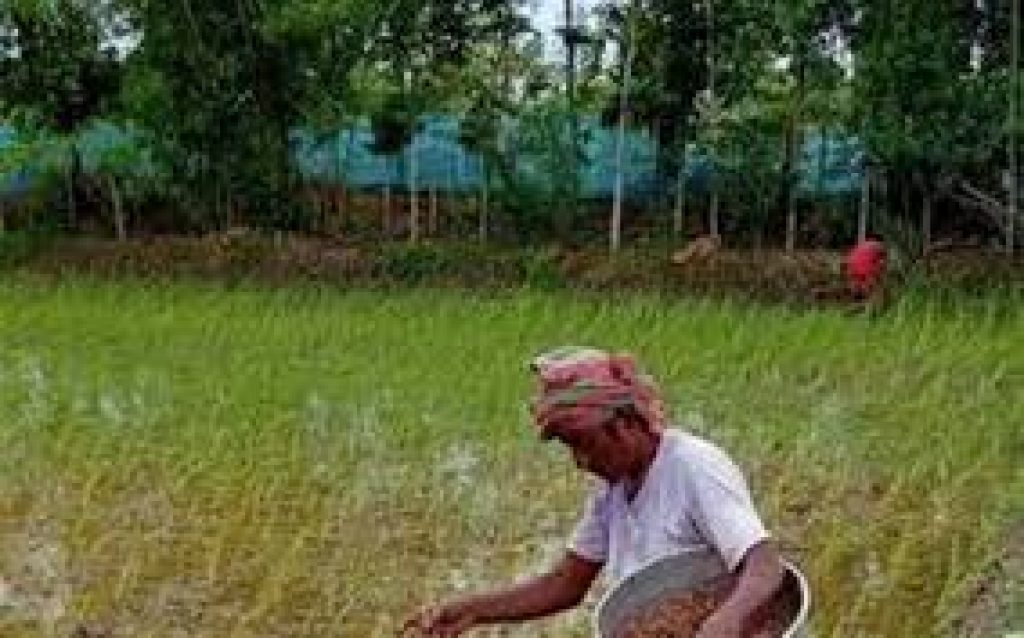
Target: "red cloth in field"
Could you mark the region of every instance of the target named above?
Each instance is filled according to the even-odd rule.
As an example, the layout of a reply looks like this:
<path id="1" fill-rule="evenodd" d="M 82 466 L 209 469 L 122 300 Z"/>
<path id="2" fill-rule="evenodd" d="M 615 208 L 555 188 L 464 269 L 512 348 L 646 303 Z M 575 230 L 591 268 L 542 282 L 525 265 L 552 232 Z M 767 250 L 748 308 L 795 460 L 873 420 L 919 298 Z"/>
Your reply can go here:
<path id="1" fill-rule="evenodd" d="M 884 274 L 886 262 L 886 251 L 884 245 L 876 240 L 866 240 L 857 244 L 847 255 L 847 272 L 851 288 L 856 292 L 866 294 L 871 292 L 877 285 Z"/>

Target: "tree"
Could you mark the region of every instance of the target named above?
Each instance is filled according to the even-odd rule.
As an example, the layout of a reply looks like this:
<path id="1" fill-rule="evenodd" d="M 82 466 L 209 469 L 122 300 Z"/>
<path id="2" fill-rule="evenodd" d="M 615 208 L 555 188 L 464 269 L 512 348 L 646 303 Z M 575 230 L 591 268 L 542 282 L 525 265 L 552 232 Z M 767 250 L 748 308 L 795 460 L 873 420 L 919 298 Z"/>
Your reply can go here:
<path id="1" fill-rule="evenodd" d="M 624 159 L 629 102 L 637 37 L 637 16 L 640 7 L 633 1 L 626 8 L 618 54 L 622 67 L 618 116 L 618 124 L 616 148 L 616 172 L 612 214 L 609 231 L 610 249 L 613 253 L 619 250 L 621 242 L 622 209 L 625 166 Z"/>
<path id="2" fill-rule="evenodd" d="M 119 90 L 122 66 L 110 39 L 114 8 L 109 2 L 86 2 L 79 0 L 56 0 L 51 3 L 24 1 L 7 3 L 0 11 L 0 92 L 7 107 L 29 109 L 43 126 L 66 134 L 110 107 Z"/>
<path id="3" fill-rule="evenodd" d="M 603 107 L 602 120 L 605 125 L 619 124 L 621 133 L 628 118 L 630 125 L 650 128 L 659 144 L 658 170 L 664 179 L 676 181 L 679 195 L 682 191 L 686 144 L 693 137 L 697 95 L 708 86 L 709 68 L 706 62 L 709 32 L 703 3 L 690 0 L 636 0 L 627 12 L 622 10 L 619 2 L 609 2 L 599 8 L 606 39 L 618 44 L 617 63 L 610 72 L 611 78 L 620 89 Z M 682 196 L 677 196 L 675 231 L 681 231 Z M 627 59 L 631 50 L 630 64 L 623 64 Z"/>
<path id="4" fill-rule="evenodd" d="M 514 169 L 514 160 L 508 154 L 503 139 L 507 131 L 508 119 L 531 90 L 544 82 L 543 71 L 536 64 L 536 53 L 531 54 L 524 39 L 537 34 L 517 6 L 510 3 L 495 8 L 490 17 L 488 29 L 492 36 L 482 38 L 474 46 L 474 51 L 463 67 L 452 69 L 450 82 L 453 88 L 457 85 L 464 96 L 464 103 L 454 105 L 461 118 L 459 141 L 464 149 L 478 154 L 482 161 L 483 170 L 479 212 L 478 237 L 482 243 L 487 240 L 490 223 L 490 190 L 494 173 L 504 177 L 506 182 Z M 516 81 L 522 84 L 523 90 L 517 91 Z"/>
<path id="5" fill-rule="evenodd" d="M 783 62 L 790 94 L 785 137 L 785 149 L 782 173 L 783 181 L 782 191 L 787 211 L 786 249 L 792 251 L 796 248 L 798 226 L 797 211 L 797 184 L 799 165 L 798 151 L 803 147 L 802 129 L 807 115 L 808 93 L 814 88 L 837 87 L 843 73 L 833 58 L 833 43 L 837 36 L 841 37 L 850 19 L 849 7 L 844 3 L 831 0 L 787 0 L 776 4 L 772 22 L 773 41 L 778 43 L 775 52 Z M 818 112 L 819 119 L 825 114 Z"/>
<path id="6" fill-rule="evenodd" d="M 409 240 L 417 243 L 421 233 L 418 200 L 418 186 L 415 141 L 422 114 L 447 99 L 444 74 L 448 68 L 463 66 L 478 43 L 486 41 L 501 30 L 494 27 L 517 9 L 522 0 L 395 0 L 393 8 L 382 22 L 375 40 L 373 55 L 378 62 L 377 69 L 390 79 L 390 89 L 381 111 L 374 115 L 377 149 L 386 152 L 395 152 L 405 146 L 409 159 L 407 167 L 410 197 Z"/>
<path id="7" fill-rule="evenodd" d="M 207 224 L 226 226 L 239 222 L 280 227 L 302 224 L 302 211 L 294 199 L 293 128 L 309 121 L 322 127 L 342 120 L 349 73 L 364 54 L 387 7 L 358 2 L 317 0 L 270 0 L 258 3 L 225 3 L 218 0 L 192 0 L 168 3 L 143 0 L 125 0 L 142 43 L 133 58 L 131 115 L 152 131 L 161 131 L 161 148 L 179 179 L 177 194 L 187 207 L 204 209 Z"/>
<path id="8" fill-rule="evenodd" d="M 123 72 L 123 65 L 112 42 L 119 22 L 117 8 L 110 1 L 60 0 L 45 3 L 28 0 L 11 1 L 0 8 L 0 95 L 4 101 L 1 105 L 9 113 L 18 112 L 21 126 L 53 130 L 65 140 L 68 152 L 66 168 L 66 188 L 69 223 L 75 225 L 81 161 L 72 136 L 86 122 L 110 111 L 119 93 Z"/>
<path id="9" fill-rule="evenodd" d="M 885 189 L 895 195 L 906 216 L 915 197 L 921 200 L 920 248 L 926 249 L 931 242 L 932 216 L 935 193 L 943 193 L 945 186 L 976 162 L 990 164 L 1003 133 L 999 129 L 999 101 L 993 99 L 992 84 L 971 65 L 971 36 L 965 34 L 962 12 L 954 5 L 913 0 L 905 2 L 865 3 L 858 10 L 860 18 L 854 28 L 854 46 L 858 56 L 854 81 L 854 114 L 870 156 L 886 168 L 890 188 Z"/>
<path id="10" fill-rule="evenodd" d="M 1012 27 L 1010 34 L 1012 40 L 1011 51 L 1010 78 L 1010 102 L 1009 116 L 1010 120 L 1009 147 L 1010 162 L 1009 215 L 1006 237 L 1006 248 L 1008 253 L 1012 254 L 1014 249 L 1016 226 L 1020 203 L 1020 189 L 1021 177 L 1019 165 L 1018 147 L 1020 136 L 1020 128 L 1019 124 L 1021 92 L 1020 61 L 1021 37 L 1021 10 L 1020 3 L 1014 3 L 1011 23 Z"/>

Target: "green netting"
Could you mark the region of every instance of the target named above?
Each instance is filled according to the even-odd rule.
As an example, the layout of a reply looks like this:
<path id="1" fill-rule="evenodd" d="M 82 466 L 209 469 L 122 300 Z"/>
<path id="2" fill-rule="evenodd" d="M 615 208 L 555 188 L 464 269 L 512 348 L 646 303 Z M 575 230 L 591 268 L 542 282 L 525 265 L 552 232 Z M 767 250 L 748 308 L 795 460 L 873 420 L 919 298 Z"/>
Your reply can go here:
<path id="1" fill-rule="evenodd" d="M 480 155 L 467 150 L 459 141 L 460 123 L 456 117 L 437 115 L 424 118 L 412 144 L 393 156 L 373 152 L 374 135 L 367 121 L 337 132 L 319 136 L 303 129 L 293 132 L 293 153 L 297 169 L 306 181 L 328 184 L 344 184 L 353 189 L 409 188 L 414 157 L 417 188 L 466 193 L 481 188 L 485 165 Z M 32 145 L 35 155 L 29 157 L 14 128 L 0 124 L 0 197 L 15 199 L 32 189 L 44 174 L 64 170 L 72 141 L 80 154 L 82 169 L 89 173 L 112 171 L 125 176 L 154 177 L 162 173 L 141 133 L 106 122 L 94 122 L 72 139 Z M 860 191 L 864 153 L 858 140 L 814 131 L 806 135 L 800 156 L 798 190 L 805 197 L 845 195 Z M 543 190 L 566 186 L 568 155 L 554 143 L 538 149 L 523 141 L 529 134 L 513 121 L 505 125 L 501 142 L 506 156 L 502 171 L 492 171 L 499 189 L 504 180 L 515 180 L 522 186 Z M 601 127 L 595 118 L 583 118 L 579 126 L 583 161 L 578 162 L 578 193 L 585 198 L 609 198 L 615 191 L 618 131 Z M 645 132 L 629 131 L 625 137 L 623 186 L 626 199 L 643 200 L 665 194 L 676 186 L 677 177 L 658 173 L 658 144 Z M 686 164 L 687 189 L 694 193 L 707 192 L 715 166 L 706 154 L 690 148 Z"/>
<path id="2" fill-rule="evenodd" d="M 10 152 L 18 142 L 16 131 L 11 127 L 0 123 L 0 199 L 16 199 L 22 197 L 31 189 L 32 179 L 30 171 L 26 168 L 18 166 L 9 166 L 3 161 L 5 156 L 10 156 Z"/>

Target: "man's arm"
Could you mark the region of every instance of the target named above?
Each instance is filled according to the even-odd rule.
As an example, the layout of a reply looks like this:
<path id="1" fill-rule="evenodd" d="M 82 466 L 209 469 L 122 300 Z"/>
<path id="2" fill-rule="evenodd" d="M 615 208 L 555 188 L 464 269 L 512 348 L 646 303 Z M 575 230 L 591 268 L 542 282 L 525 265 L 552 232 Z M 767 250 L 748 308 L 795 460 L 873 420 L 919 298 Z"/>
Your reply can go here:
<path id="1" fill-rule="evenodd" d="M 707 621 L 698 634 L 699 638 L 731 638 L 741 636 L 744 623 L 756 610 L 771 599 L 782 583 L 785 571 L 784 565 L 778 552 L 770 542 L 765 541 L 753 546 L 747 553 L 740 567 L 738 583 L 730 596 Z"/>
<path id="2" fill-rule="evenodd" d="M 521 621 L 549 615 L 572 608 L 581 602 L 601 569 L 601 565 L 590 562 L 568 552 L 555 568 L 546 574 L 505 590 L 470 598 L 467 602 L 479 624 Z"/>
<path id="3" fill-rule="evenodd" d="M 408 621 L 405 626 L 406 631 L 415 630 L 426 636 L 457 636 L 473 626 L 498 623 L 523 621 L 550 615 L 576 606 L 583 598 L 601 569 L 601 564 L 586 560 L 570 552 L 548 573 L 509 588 L 456 600 L 421 612 Z"/>

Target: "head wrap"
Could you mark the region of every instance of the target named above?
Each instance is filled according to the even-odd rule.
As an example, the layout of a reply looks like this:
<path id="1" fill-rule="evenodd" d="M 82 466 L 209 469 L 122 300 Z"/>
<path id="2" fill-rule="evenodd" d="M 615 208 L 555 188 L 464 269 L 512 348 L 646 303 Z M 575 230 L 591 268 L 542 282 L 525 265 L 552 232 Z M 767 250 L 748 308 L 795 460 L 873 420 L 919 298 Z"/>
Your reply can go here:
<path id="1" fill-rule="evenodd" d="M 664 405 L 654 380 L 638 370 L 635 359 L 627 354 L 612 354 L 593 348 L 572 346 L 559 348 L 540 354 L 531 361 L 530 368 L 538 377 L 539 391 L 533 402 L 533 411 L 536 424 L 542 435 L 547 435 L 552 425 L 568 419 L 586 425 L 600 425 L 617 414 L 631 412 L 639 416 L 656 432 L 665 428 Z"/>

